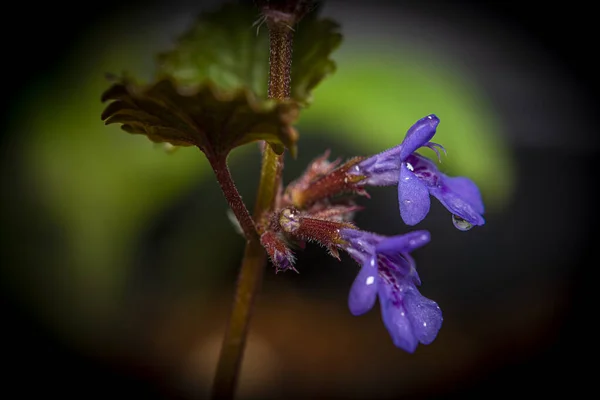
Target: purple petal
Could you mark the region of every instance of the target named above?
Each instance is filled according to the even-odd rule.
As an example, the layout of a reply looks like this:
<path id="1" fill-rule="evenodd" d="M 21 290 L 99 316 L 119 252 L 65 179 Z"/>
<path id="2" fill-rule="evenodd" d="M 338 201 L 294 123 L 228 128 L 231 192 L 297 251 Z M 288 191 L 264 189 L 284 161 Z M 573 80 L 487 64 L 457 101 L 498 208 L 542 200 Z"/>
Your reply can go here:
<path id="1" fill-rule="evenodd" d="M 359 175 L 363 175 L 367 177 L 363 183 L 372 186 L 387 186 L 396 185 L 398 181 L 399 170 L 401 162 L 399 155 L 402 145 L 397 146 L 363 160 L 359 164 L 349 171 L 350 174 Z"/>
<path id="2" fill-rule="evenodd" d="M 374 236 L 374 234 L 356 229 L 342 229 L 341 228 L 340 233 L 343 239 L 347 241 L 352 241 L 362 239 L 369 236 Z"/>
<path id="3" fill-rule="evenodd" d="M 398 185 L 398 193 L 400 213 L 404 222 L 409 225 L 415 225 L 425 218 L 430 208 L 430 203 L 429 192 L 427 188 L 407 167 L 403 162 L 400 168 L 400 175 Z"/>
<path id="4" fill-rule="evenodd" d="M 391 337 L 394 345 L 410 353 L 414 352 L 418 344 L 418 340 L 413 333 L 412 325 L 408 317 L 408 314 L 404 308 L 397 292 L 392 291 L 389 285 L 382 282 L 379 291 L 379 298 L 383 322 Z"/>
<path id="5" fill-rule="evenodd" d="M 471 205 L 475 212 L 482 214 L 484 213 L 484 206 L 480 192 L 476 184 L 466 177 L 444 177 L 443 184 L 451 191 L 460 195 L 461 198 Z"/>
<path id="6" fill-rule="evenodd" d="M 293 266 L 295 258 L 291 252 L 286 253 L 279 251 L 275 250 L 273 253 L 272 260 L 273 263 L 276 268 L 276 272 L 283 271 L 292 270 L 298 273 L 297 269 Z"/>
<path id="7" fill-rule="evenodd" d="M 406 161 L 408 167 L 419 180 L 428 186 L 437 186 L 439 182 L 443 175 L 439 170 L 436 164 L 431 160 L 427 158 L 417 154 L 413 154 L 408 157 Z"/>
<path id="8" fill-rule="evenodd" d="M 417 289 L 411 285 L 405 285 L 407 286 L 403 300 L 403 303 L 413 328 L 413 332 L 416 338 L 423 344 L 430 344 L 436 337 L 442 325 L 443 319 L 441 310 L 435 301 L 429 299 L 421 295 Z"/>
<path id="9" fill-rule="evenodd" d="M 375 252 L 375 245 L 384 238 L 382 236 L 369 232 L 353 229 L 340 229 L 340 235 L 342 240 L 346 242 L 343 248 L 355 261 L 362 265 L 367 262 L 369 262 L 372 256 Z"/>
<path id="10" fill-rule="evenodd" d="M 409 272 L 404 278 L 406 280 L 412 281 L 416 286 L 420 286 L 421 282 L 420 278 L 416 269 L 416 263 L 414 259 L 410 254 L 406 253 L 402 255 L 404 256 L 403 257 L 408 264 Z"/>
<path id="11" fill-rule="evenodd" d="M 406 162 L 413 168 L 413 173 L 421 182 L 427 186 L 431 195 L 435 197 L 452 213 L 463 219 L 472 225 L 483 225 L 485 221 L 481 215 L 484 210 L 483 202 L 479 191 L 476 185 L 470 179 L 463 177 L 449 177 L 438 170 L 434 162 L 425 157 L 416 154 L 408 157 Z"/>
<path id="12" fill-rule="evenodd" d="M 361 315 L 369 311 L 373 306 L 375 302 L 377 294 L 377 286 L 378 281 L 376 263 L 376 257 L 372 256 L 368 261 L 364 263 L 353 283 L 349 293 L 348 304 L 351 313 L 356 316 Z"/>
<path id="13" fill-rule="evenodd" d="M 386 254 L 380 253 L 378 258 L 379 262 L 378 269 L 379 267 L 380 276 L 385 276 L 390 277 L 397 282 L 408 281 L 412 282 L 416 285 L 420 285 L 421 281 L 416 269 L 416 263 L 409 253 L 397 253 L 393 254 L 389 253 Z"/>
<path id="14" fill-rule="evenodd" d="M 402 147 L 400 153 L 400 159 L 403 160 L 419 148 L 425 145 L 435 135 L 436 129 L 440 121 L 434 114 L 431 114 L 423 118 L 422 118 L 412 125 L 408 131 L 402 143 Z"/>
<path id="15" fill-rule="evenodd" d="M 399 253 L 407 253 L 428 243 L 431 238 L 429 232 L 425 230 L 418 230 L 406 234 L 389 237 L 381 241 L 375 248 L 378 253 L 390 254 Z"/>
<path id="16" fill-rule="evenodd" d="M 385 281 L 391 284 L 392 281 L 396 282 L 401 281 L 416 274 L 416 270 L 412 261 L 409 257 L 408 253 L 390 253 L 388 254 L 378 253 L 378 264 L 379 276 L 384 278 Z"/>
<path id="17" fill-rule="evenodd" d="M 455 178 L 444 177 L 439 186 L 435 187 L 430 187 L 430 193 L 435 197 L 453 214 L 463 219 L 472 225 L 485 225 L 485 218 L 477 211 L 482 209 L 483 205 L 481 201 L 476 199 L 475 205 L 467 201 L 473 199 L 473 194 L 468 192 L 466 194 L 459 191 L 454 191 L 454 186 L 446 184 L 446 182 Z M 462 178 L 466 180 L 468 178 Z"/>

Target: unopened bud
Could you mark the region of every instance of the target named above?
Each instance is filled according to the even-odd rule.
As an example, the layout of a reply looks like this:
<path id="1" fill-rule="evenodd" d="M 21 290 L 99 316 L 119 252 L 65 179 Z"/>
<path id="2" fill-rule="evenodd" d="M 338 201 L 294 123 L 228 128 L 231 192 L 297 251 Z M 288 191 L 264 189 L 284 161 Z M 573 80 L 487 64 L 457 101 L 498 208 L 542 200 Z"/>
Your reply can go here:
<path id="1" fill-rule="evenodd" d="M 267 231 L 261 235 L 260 241 L 269 256 L 272 263 L 276 267 L 276 272 L 290 270 L 298 272 L 293 265 L 295 258 L 285 242 L 278 234 L 272 231 Z"/>

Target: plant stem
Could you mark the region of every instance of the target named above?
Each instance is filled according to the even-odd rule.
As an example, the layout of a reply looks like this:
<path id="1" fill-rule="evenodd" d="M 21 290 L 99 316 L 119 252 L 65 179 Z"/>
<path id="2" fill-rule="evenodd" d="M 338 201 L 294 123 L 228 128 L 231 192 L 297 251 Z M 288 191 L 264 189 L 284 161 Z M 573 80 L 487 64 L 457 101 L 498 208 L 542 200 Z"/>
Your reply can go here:
<path id="1" fill-rule="evenodd" d="M 278 155 L 272 150 L 270 146 L 265 143 L 262 160 L 261 172 L 254 213 L 254 217 L 257 222 L 261 222 L 265 218 L 265 213 L 273 209 L 276 194 L 280 183 L 283 166 L 283 155 Z M 260 234 L 263 223 L 258 224 Z"/>
<path id="2" fill-rule="evenodd" d="M 258 241 L 258 236 L 255 224 L 240 195 L 233 181 L 225 159 L 210 160 L 210 164 L 212 168 L 231 209 L 235 215 L 243 231 L 245 238 L 249 241 Z"/>
<path id="3" fill-rule="evenodd" d="M 268 23 L 270 44 L 269 73 L 269 83 L 268 94 L 269 98 L 275 99 L 284 100 L 290 97 L 291 83 L 292 50 L 293 48 L 293 35 L 294 31 L 288 26 L 284 24 Z"/>
<path id="4" fill-rule="evenodd" d="M 254 239 L 247 242 L 238 278 L 232 311 L 223 342 L 212 389 L 212 398 L 217 399 L 233 399 L 237 388 L 240 369 L 254 301 L 260 289 L 266 263 L 266 253 L 259 241 Z M 268 98 L 284 100 L 290 96 L 290 80 L 293 35 L 293 31 L 287 26 L 280 26 L 276 24 L 269 24 L 270 34 L 270 60 Z M 264 143 L 261 173 L 254 211 L 254 219 L 260 230 L 262 218 L 272 211 L 281 180 L 283 165 L 283 155 L 277 155 L 270 146 Z"/>
<path id="5" fill-rule="evenodd" d="M 233 306 L 229 322 L 223 341 L 212 389 L 212 399 L 233 399 L 236 391 L 243 352 L 247 335 L 253 303 L 261 284 L 266 260 L 266 253 L 259 241 L 247 241 L 240 269 Z"/>

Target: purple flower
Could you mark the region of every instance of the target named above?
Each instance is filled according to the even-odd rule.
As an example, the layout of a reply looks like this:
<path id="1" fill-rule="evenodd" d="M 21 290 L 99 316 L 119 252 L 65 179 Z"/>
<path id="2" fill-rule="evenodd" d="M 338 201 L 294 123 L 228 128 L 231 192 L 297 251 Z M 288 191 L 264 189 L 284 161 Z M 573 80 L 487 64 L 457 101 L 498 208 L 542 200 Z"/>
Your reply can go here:
<path id="1" fill-rule="evenodd" d="M 478 188 L 470 179 L 463 177 L 449 177 L 439 171 L 433 161 L 414 152 L 421 147 L 428 147 L 435 151 L 439 159 L 440 155 L 438 149 L 445 150 L 441 145 L 429 141 L 434 137 L 440 119 L 432 114 L 419 120 L 410 128 L 401 144 L 364 160 L 353 168 L 350 173 L 367 177 L 361 182 L 367 185 L 378 186 L 397 185 L 400 213 L 404 222 L 409 225 L 415 225 L 424 219 L 430 208 L 430 195 L 435 197 L 452 213 L 454 225 L 460 230 L 467 230 L 476 225 L 483 225 L 485 221 L 482 215 L 484 211 L 484 205 Z"/>
<path id="2" fill-rule="evenodd" d="M 342 229 L 339 234 L 346 243 L 343 247 L 362 267 L 351 288 L 348 303 L 351 313 L 358 316 L 367 312 L 373 307 L 378 295 L 382 315 L 382 319 L 396 346 L 413 354 L 419 342 L 428 345 L 435 339 L 443 321 L 441 310 L 435 302 L 422 296 L 416 287 L 421 283 L 415 267 L 415 263 L 409 252 L 430 242 L 430 234 L 426 231 L 416 231 L 403 235 L 387 237 L 353 229 Z"/>

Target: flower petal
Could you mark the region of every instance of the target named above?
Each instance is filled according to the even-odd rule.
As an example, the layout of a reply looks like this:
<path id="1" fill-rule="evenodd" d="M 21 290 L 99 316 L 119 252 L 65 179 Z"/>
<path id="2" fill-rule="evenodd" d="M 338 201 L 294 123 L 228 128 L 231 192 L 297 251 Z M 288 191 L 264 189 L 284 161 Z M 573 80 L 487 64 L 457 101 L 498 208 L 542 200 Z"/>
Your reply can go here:
<path id="1" fill-rule="evenodd" d="M 394 236 L 386 238 L 376 245 L 375 248 L 376 252 L 385 254 L 404 253 L 410 252 L 430 242 L 431 237 L 429 232 L 425 230 L 416 230 L 418 231 L 413 231 L 406 234 Z"/>
<path id="2" fill-rule="evenodd" d="M 400 153 L 400 159 L 403 160 L 419 148 L 425 145 L 435 135 L 436 129 L 440 121 L 436 115 L 431 114 L 419 120 L 410 127 L 402 143 L 402 147 Z"/>
<path id="3" fill-rule="evenodd" d="M 414 352 L 418 344 L 418 340 L 413 333 L 412 325 L 408 317 L 408 314 L 404 308 L 400 298 L 398 297 L 398 293 L 393 292 L 390 285 L 381 282 L 379 290 L 379 299 L 381 307 L 381 311 L 383 322 L 391 337 L 394 345 L 410 353 Z"/>
<path id="4" fill-rule="evenodd" d="M 409 271 L 404 278 L 405 279 L 413 282 L 416 286 L 420 286 L 421 282 L 420 278 L 416 269 L 416 263 L 413 257 L 408 253 L 405 253 L 402 255 L 404 260 L 408 263 L 408 271 Z"/>
<path id="5" fill-rule="evenodd" d="M 420 181 L 429 187 L 438 185 L 440 180 L 444 175 L 439 170 L 435 162 L 428 158 L 417 154 L 411 154 L 406 160 L 407 166 Z"/>
<path id="6" fill-rule="evenodd" d="M 435 301 L 429 299 L 421 295 L 414 285 L 407 284 L 404 293 L 403 303 L 413 328 L 413 332 L 416 338 L 423 344 L 429 344 L 433 342 L 437 335 L 442 325 L 443 319 L 441 310 Z"/>
<path id="7" fill-rule="evenodd" d="M 362 161 L 348 172 L 349 174 L 367 176 L 363 182 L 365 185 L 376 186 L 387 186 L 396 185 L 398 182 L 399 170 L 401 162 L 399 155 L 402 145 L 398 145 L 381 153 L 374 155 Z"/>
<path id="8" fill-rule="evenodd" d="M 429 192 L 427 188 L 407 167 L 403 162 L 400 168 L 400 175 L 398 183 L 398 194 L 400 214 L 404 222 L 409 225 L 415 225 L 425 218 L 430 208 L 430 203 Z"/>
<path id="9" fill-rule="evenodd" d="M 413 173 L 428 189 L 431 195 L 435 197 L 452 213 L 465 220 L 472 225 L 483 225 L 485 221 L 481 214 L 484 210 L 483 202 L 478 188 L 471 180 L 465 177 L 450 177 L 440 172 L 434 162 L 427 158 L 416 154 L 408 156 L 406 161 L 413 169 Z"/>
<path id="10" fill-rule="evenodd" d="M 348 299 L 348 305 L 351 313 L 356 316 L 361 315 L 369 311 L 373 306 L 376 300 L 377 292 L 378 274 L 376 266 L 376 256 L 374 255 L 364 263 L 360 270 L 351 287 Z"/>
<path id="11" fill-rule="evenodd" d="M 386 275 L 393 278 L 396 282 L 409 281 L 413 282 L 416 285 L 421 285 L 421 281 L 416 269 L 416 264 L 414 260 L 408 252 L 402 253 L 379 253 L 378 259 L 379 263 L 378 267 L 380 274 Z"/>
<path id="12" fill-rule="evenodd" d="M 463 219 L 472 225 L 485 225 L 485 220 L 483 217 L 477 210 L 481 210 L 483 206 L 482 202 L 476 201 L 475 205 L 471 204 L 468 200 L 472 198 L 472 193 L 464 193 L 455 191 L 454 186 L 446 184 L 448 180 L 457 179 L 445 177 L 442 180 L 440 185 L 436 187 L 430 187 L 430 193 L 435 197 L 453 214 Z"/>
<path id="13" fill-rule="evenodd" d="M 471 205 L 475 212 L 482 214 L 484 213 L 484 206 L 480 192 L 476 184 L 466 177 L 448 177 L 444 176 L 443 183 L 449 190 L 460 195 L 461 198 Z"/>

